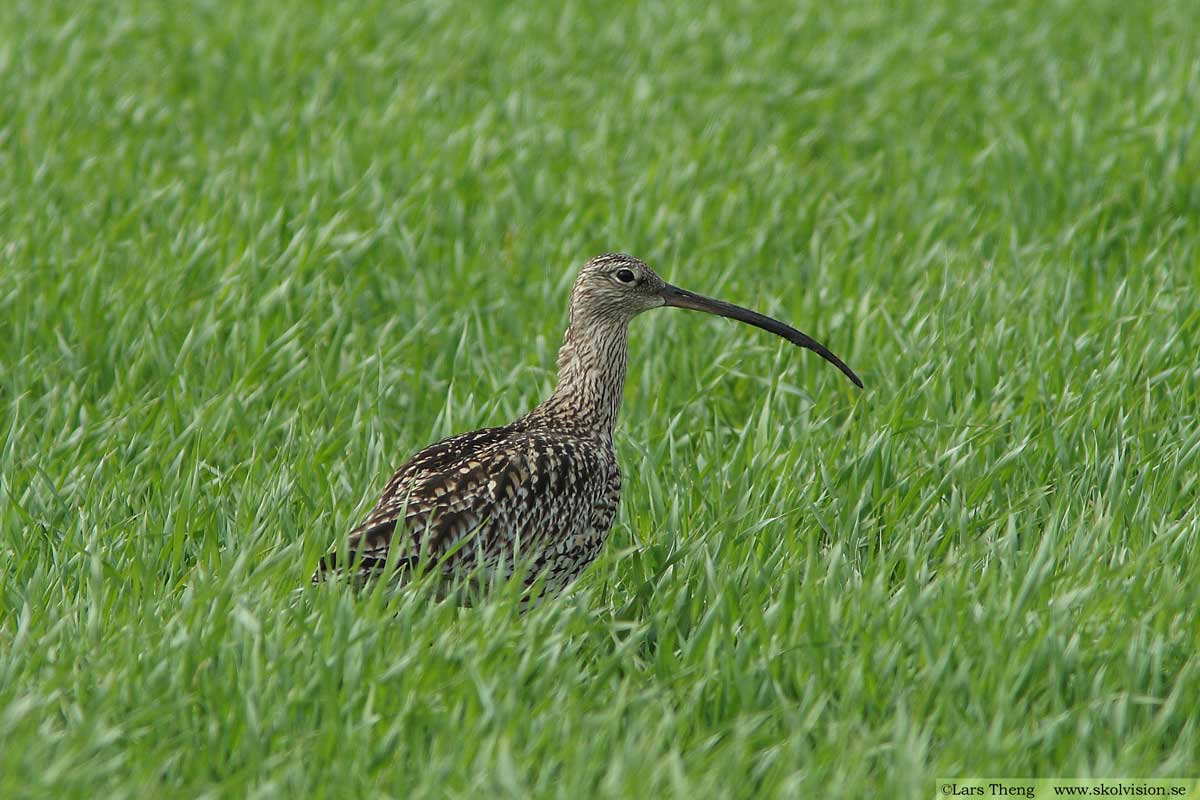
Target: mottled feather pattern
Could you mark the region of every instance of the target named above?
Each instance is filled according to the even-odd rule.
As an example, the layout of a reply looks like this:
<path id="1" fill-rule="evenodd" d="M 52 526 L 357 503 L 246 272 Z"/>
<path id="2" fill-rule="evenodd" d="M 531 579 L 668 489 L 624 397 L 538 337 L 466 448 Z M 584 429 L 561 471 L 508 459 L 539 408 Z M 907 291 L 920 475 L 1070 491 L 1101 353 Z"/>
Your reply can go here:
<path id="1" fill-rule="evenodd" d="M 413 566 L 422 553 L 439 560 L 447 577 L 511 561 L 519 541 L 521 552 L 530 558 L 529 582 L 543 574 L 548 586 L 561 589 L 598 551 L 612 523 L 619 501 L 620 475 L 611 444 L 590 431 L 532 427 L 525 418 L 512 425 L 457 436 L 426 448 L 397 471 L 374 509 L 348 539 L 352 573 L 361 578 L 373 577 L 385 565 L 391 548 L 402 548 L 394 557 L 398 563 Z M 344 571 L 333 554 L 324 560 L 313 581 Z"/>

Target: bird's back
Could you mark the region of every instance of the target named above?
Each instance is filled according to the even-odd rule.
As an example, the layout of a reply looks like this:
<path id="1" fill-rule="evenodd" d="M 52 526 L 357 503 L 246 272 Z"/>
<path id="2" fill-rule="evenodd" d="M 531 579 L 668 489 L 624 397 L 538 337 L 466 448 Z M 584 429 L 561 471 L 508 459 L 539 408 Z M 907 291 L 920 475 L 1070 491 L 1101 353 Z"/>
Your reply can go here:
<path id="1" fill-rule="evenodd" d="M 518 558 L 528 559 L 528 582 L 543 574 L 548 588 L 557 590 L 570 581 L 595 557 L 613 521 L 619 498 L 620 476 L 610 438 L 568 424 L 527 416 L 509 425 L 470 432 L 442 440 L 417 453 L 393 475 L 376 506 L 347 539 L 347 552 L 327 555 L 314 576 L 314 582 L 349 573 L 363 580 L 380 574 L 391 554 L 397 567 L 414 568 L 422 557 L 438 564 L 447 576 L 466 575 L 481 566 L 487 571 Z"/>

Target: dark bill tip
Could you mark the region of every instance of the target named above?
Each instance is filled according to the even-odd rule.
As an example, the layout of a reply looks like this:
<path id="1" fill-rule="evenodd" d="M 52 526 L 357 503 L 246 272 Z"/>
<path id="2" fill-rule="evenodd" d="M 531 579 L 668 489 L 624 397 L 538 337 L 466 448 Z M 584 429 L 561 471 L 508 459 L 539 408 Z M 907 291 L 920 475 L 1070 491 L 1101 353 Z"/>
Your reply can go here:
<path id="1" fill-rule="evenodd" d="M 749 324 L 777 335 L 798 346 L 811 350 L 838 368 L 859 388 L 863 388 L 863 382 L 842 360 L 822 344 L 804 333 L 775 319 L 736 305 L 704 296 L 667 284 L 660 292 L 666 306 L 695 310 L 725 317 Z"/>

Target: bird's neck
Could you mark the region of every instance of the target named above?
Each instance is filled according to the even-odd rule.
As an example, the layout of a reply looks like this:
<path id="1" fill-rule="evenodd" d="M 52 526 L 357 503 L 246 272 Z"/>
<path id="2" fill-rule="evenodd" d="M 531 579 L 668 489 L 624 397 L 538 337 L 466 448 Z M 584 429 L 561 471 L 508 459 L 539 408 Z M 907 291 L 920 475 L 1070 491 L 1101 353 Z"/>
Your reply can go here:
<path id="1" fill-rule="evenodd" d="M 537 409 L 568 420 L 611 438 L 620 409 L 626 373 L 627 343 L 627 322 L 623 320 L 588 320 L 582 323 L 573 319 L 558 355 L 558 378 L 554 393 Z"/>

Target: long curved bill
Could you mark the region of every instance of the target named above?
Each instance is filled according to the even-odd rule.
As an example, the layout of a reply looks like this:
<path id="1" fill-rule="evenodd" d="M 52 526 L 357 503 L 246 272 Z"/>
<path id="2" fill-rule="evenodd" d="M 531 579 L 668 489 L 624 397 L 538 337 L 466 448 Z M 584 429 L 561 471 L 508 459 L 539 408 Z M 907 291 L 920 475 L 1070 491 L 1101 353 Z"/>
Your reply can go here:
<path id="1" fill-rule="evenodd" d="M 666 306 L 695 310 L 725 317 L 749 324 L 777 335 L 796 345 L 813 351 L 838 368 L 859 388 L 863 387 L 861 380 L 842 360 L 822 344 L 802 332 L 774 319 L 742 307 L 697 294 L 666 283 L 660 293 Z"/>

